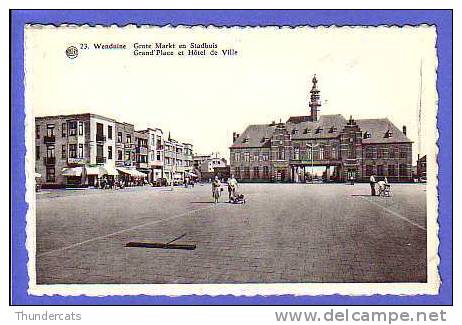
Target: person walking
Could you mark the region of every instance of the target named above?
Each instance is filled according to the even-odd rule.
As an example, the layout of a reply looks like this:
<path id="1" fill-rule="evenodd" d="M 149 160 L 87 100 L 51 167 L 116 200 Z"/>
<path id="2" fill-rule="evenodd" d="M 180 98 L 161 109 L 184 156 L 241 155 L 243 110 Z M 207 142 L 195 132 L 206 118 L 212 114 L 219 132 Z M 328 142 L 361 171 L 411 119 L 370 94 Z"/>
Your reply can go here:
<path id="1" fill-rule="evenodd" d="M 375 196 L 376 194 L 375 186 L 376 182 L 374 175 L 372 174 L 370 177 L 370 182 L 371 192 L 371 196 Z"/>
<path id="2" fill-rule="evenodd" d="M 236 192 L 237 186 L 238 188 L 238 183 L 233 174 L 228 180 L 228 190 L 229 202 L 230 202 L 234 199 Z"/>
<path id="3" fill-rule="evenodd" d="M 212 182 L 212 194 L 214 199 L 214 203 L 217 204 L 219 200 L 221 189 L 221 183 L 217 175 L 215 178 Z"/>

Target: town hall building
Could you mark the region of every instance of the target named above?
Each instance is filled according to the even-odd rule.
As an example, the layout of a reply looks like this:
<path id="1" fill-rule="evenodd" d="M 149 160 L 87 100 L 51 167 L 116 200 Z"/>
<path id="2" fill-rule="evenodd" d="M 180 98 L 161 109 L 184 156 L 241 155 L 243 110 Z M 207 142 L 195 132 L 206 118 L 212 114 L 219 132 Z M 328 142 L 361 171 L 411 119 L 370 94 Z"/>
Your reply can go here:
<path id="1" fill-rule="evenodd" d="M 368 181 L 371 175 L 387 178 L 389 182 L 406 182 L 412 179 L 412 141 L 406 136 L 406 125 L 401 130 L 386 118 L 374 119 L 354 119 L 351 115 L 347 121 L 341 114 L 329 115 L 319 115 L 319 109 L 321 105 L 316 75 L 312 79 L 313 84 L 310 93 L 310 116 L 292 116 L 286 122 L 251 125 L 241 134 L 233 133 L 233 143 L 230 148 L 230 160 L 231 172 L 240 181 L 300 182 L 315 181 Z"/>

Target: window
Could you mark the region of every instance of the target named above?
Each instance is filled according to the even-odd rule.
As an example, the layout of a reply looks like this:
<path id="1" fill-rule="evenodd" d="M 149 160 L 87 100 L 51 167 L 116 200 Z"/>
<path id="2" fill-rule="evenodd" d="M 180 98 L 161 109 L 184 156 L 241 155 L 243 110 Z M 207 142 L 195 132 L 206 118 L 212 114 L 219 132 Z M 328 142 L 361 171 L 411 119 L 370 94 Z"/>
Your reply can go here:
<path id="1" fill-rule="evenodd" d="M 129 161 L 131 157 L 130 155 L 130 151 L 125 151 L 125 159 L 123 160 L 128 161 Z"/>
<path id="2" fill-rule="evenodd" d="M 234 159 L 236 162 L 240 161 L 240 153 L 239 152 L 235 152 L 234 155 Z"/>
<path id="3" fill-rule="evenodd" d="M 331 151 L 331 157 L 332 159 L 336 159 L 337 157 L 337 150 L 336 146 L 332 146 Z"/>
<path id="4" fill-rule="evenodd" d="M 40 139 L 40 125 L 36 125 L 35 129 L 36 133 L 36 139 Z"/>
<path id="5" fill-rule="evenodd" d="M 36 153 L 35 151 L 36 155 L 36 160 L 39 160 L 40 158 L 40 146 L 36 146 Z"/>
<path id="6" fill-rule="evenodd" d="M 47 137 L 53 137 L 54 135 L 54 128 L 55 128 L 54 124 L 47 124 Z"/>
<path id="7" fill-rule="evenodd" d="M 292 135 L 294 135 L 298 134 L 298 130 L 297 129 L 293 129 L 292 131 Z"/>
<path id="8" fill-rule="evenodd" d="M 260 178 L 260 174 L 259 167 L 254 167 L 253 170 L 253 178 Z"/>
<path id="9" fill-rule="evenodd" d="M 117 155 L 118 153 L 117 160 L 121 161 L 122 159 L 123 161 L 123 154 L 122 150 L 118 150 Z"/>
<path id="10" fill-rule="evenodd" d="M 250 160 L 250 153 L 249 152 L 245 152 L 244 155 L 244 160 L 245 162 L 249 162 Z"/>
<path id="11" fill-rule="evenodd" d="M 396 172 L 395 167 L 396 169 L 395 165 L 388 165 L 388 175 L 391 176 L 396 176 Z"/>
<path id="12" fill-rule="evenodd" d="M 379 148 L 377 152 L 377 158 L 387 158 L 388 152 L 388 148 Z"/>
<path id="13" fill-rule="evenodd" d="M 161 152 L 159 149 L 157 152 L 156 160 L 159 161 L 162 159 L 161 156 Z"/>
<path id="14" fill-rule="evenodd" d="M 374 149 L 371 147 L 366 147 L 366 155 L 365 153 L 366 158 L 373 158 Z"/>
<path id="15" fill-rule="evenodd" d="M 350 143 L 348 150 L 348 158 L 351 159 L 355 159 L 356 157 L 356 152 L 355 147 L 351 144 Z"/>
<path id="16" fill-rule="evenodd" d="M 244 167 L 244 177 L 245 179 L 249 179 L 250 177 L 250 168 L 248 167 Z"/>
<path id="17" fill-rule="evenodd" d="M 283 146 L 280 146 L 278 149 L 278 160 L 285 160 L 285 151 Z"/>
<path id="18" fill-rule="evenodd" d="M 255 162 L 259 161 L 259 152 L 254 152 L 254 158 L 253 158 Z M 218 159 L 217 164 L 220 164 L 220 162 Z"/>
<path id="19" fill-rule="evenodd" d="M 77 145 L 75 144 L 69 144 L 69 158 L 77 158 Z"/>
<path id="20" fill-rule="evenodd" d="M 307 150 L 307 158 L 308 160 L 312 160 L 313 158 L 313 149 L 312 147 L 308 147 Z"/>
<path id="21" fill-rule="evenodd" d="M 62 146 L 62 150 L 61 148 L 62 155 L 62 159 L 66 159 L 67 155 L 67 145 L 65 144 L 63 145 Z"/>
<path id="22" fill-rule="evenodd" d="M 300 148 L 298 147 L 294 147 L 294 152 L 293 159 L 295 160 L 299 160 L 300 158 Z"/>
<path id="23" fill-rule="evenodd" d="M 408 176 L 407 167 L 407 165 L 405 164 L 399 164 L 399 176 L 404 176 L 402 177 Z"/>
<path id="24" fill-rule="evenodd" d="M 269 177 L 269 167 L 267 166 L 263 166 L 263 175 L 265 178 Z"/>
<path id="25" fill-rule="evenodd" d="M 83 158 L 84 154 L 84 149 L 83 144 L 79 144 L 78 147 L 78 156 L 79 158 Z"/>
<path id="26" fill-rule="evenodd" d="M 247 138 L 244 138 L 242 143 L 248 143 L 249 139 L 250 138 L 245 137 Z"/>
<path id="27" fill-rule="evenodd" d="M 77 133 L 77 123 L 76 121 L 72 121 L 68 123 L 69 131 L 68 129 L 68 134 L 72 136 L 75 136 Z"/>
<path id="28" fill-rule="evenodd" d="M 319 158 L 320 160 L 324 160 L 324 147 L 321 146 L 319 149 Z"/>
<path id="29" fill-rule="evenodd" d="M 373 173 L 373 166 L 371 165 L 366 165 L 366 176 L 371 176 Z"/>
<path id="30" fill-rule="evenodd" d="M 81 121 L 78 122 L 79 132 L 78 130 L 79 135 L 83 135 L 83 122 Z"/>
<path id="31" fill-rule="evenodd" d="M 262 160 L 264 161 L 268 161 L 269 159 L 269 153 L 265 152 L 263 153 L 262 154 Z"/>
<path id="32" fill-rule="evenodd" d="M 53 145 L 48 145 L 47 148 L 47 158 L 54 158 L 55 156 L 55 146 Z"/>
<path id="33" fill-rule="evenodd" d="M 108 146 L 108 159 L 112 159 L 113 151 L 113 150 L 112 146 Z"/>
<path id="34" fill-rule="evenodd" d="M 311 130 L 307 128 L 305 128 L 303 132 L 305 134 L 307 134 L 311 132 Z"/>
<path id="35" fill-rule="evenodd" d="M 399 157 L 402 158 L 407 158 L 407 148 L 405 147 L 401 147 L 399 153 Z"/>
<path id="36" fill-rule="evenodd" d="M 367 139 L 371 138 L 371 133 L 366 131 L 365 133 L 364 131 L 363 138 L 363 139 Z"/>
<path id="37" fill-rule="evenodd" d="M 388 132 L 387 130 L 384 136 L 385 138 L 389 138 L 392 137 L 393 134 L 392 131 L 388 130 Z"/>
<path id="38" fill-rule="evenodd" d="M 157 141 L 156 146 L 159 150 L 160 148 L 161 150 L 162 144 L 161 136 L 157 136 Z"/>
<path id="39" fill-rule="evenodd" d="M 66 137 L 67 135 L 67 123 L 62 123 L 62 137 Z"/>
<path id="40" fill-rule="evenodd" d="M 391 147 L 389 150 L 389 158 L 396 158 L 396 156 L 397 148 L 395 147 Z"/>
<path id="41" fill-rule="evenodd" d="M 123 142 L 122 137 L 122 132 L 118 132 L 117 137 L 117 141 L 118 143 L 122 143 Z"/>
<path id="42" fill-rule="evenodd" d="M 108 139 L 112 139 L 113 127 L 110 125 L 108 125 Z"/>
<path id="43" fill-rule="evenodd" d="M 49 182 L 55 182 L 55 168 L 53 167 L 47 167 L 46 170 L 46 181 Z"/>
<path id="44" fill-rule="evenodd" d="M 383 176 L 384 174 L 383 165 L 377 165 L 377 175 L 379 176 Z"/>
<path id="45" fill-rule="evenodd" d="M 240 179 L 240 167 L 236 167 L 235 170 L 235 177 L 238 179 Z"/>
<path id="46" fill-rule="evenodd" d="M 130 143 L 128 144 L 132 143 L 132 141 L 131 134 L 127 134 L 126 137 L 126 143 Z"/>
<path id="47" fill-rule="evenodd" d="M 324 159 L 328 159 L 326 160 L 330 159 L 330 152 L 329 147 L 326 147 L 324 151 Z"/>

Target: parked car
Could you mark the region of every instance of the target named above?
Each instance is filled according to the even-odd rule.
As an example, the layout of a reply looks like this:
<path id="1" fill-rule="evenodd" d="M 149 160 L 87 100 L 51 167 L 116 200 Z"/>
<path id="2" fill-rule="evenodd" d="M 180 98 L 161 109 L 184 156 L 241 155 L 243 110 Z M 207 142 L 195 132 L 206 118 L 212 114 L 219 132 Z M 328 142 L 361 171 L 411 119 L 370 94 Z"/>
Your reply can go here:
<path id="1" fill-rule="evenodd" d="M 153 186 L 157 187 L 166 186 L 168 185 L 168 182 L 166 178 L 160 178 L 158 179 L 153 182 Z"/>

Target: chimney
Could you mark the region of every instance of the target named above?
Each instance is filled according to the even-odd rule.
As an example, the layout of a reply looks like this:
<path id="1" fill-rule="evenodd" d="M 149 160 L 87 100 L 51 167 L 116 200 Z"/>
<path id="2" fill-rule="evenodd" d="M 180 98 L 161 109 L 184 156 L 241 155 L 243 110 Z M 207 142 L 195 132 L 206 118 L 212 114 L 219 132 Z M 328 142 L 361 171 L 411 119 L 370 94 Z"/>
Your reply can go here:
<path id="1" fill-rule="evenodd" d="M 235 132 L 233 132 L 233 143 L 239 138 L 239 134 Z"/>
<path id="2" fill-rule="evenodd" d="M 407 129 L 406 125 L 403 125 L 402 130 L 403 134 L 406 135 L 407 135 Z"/>

